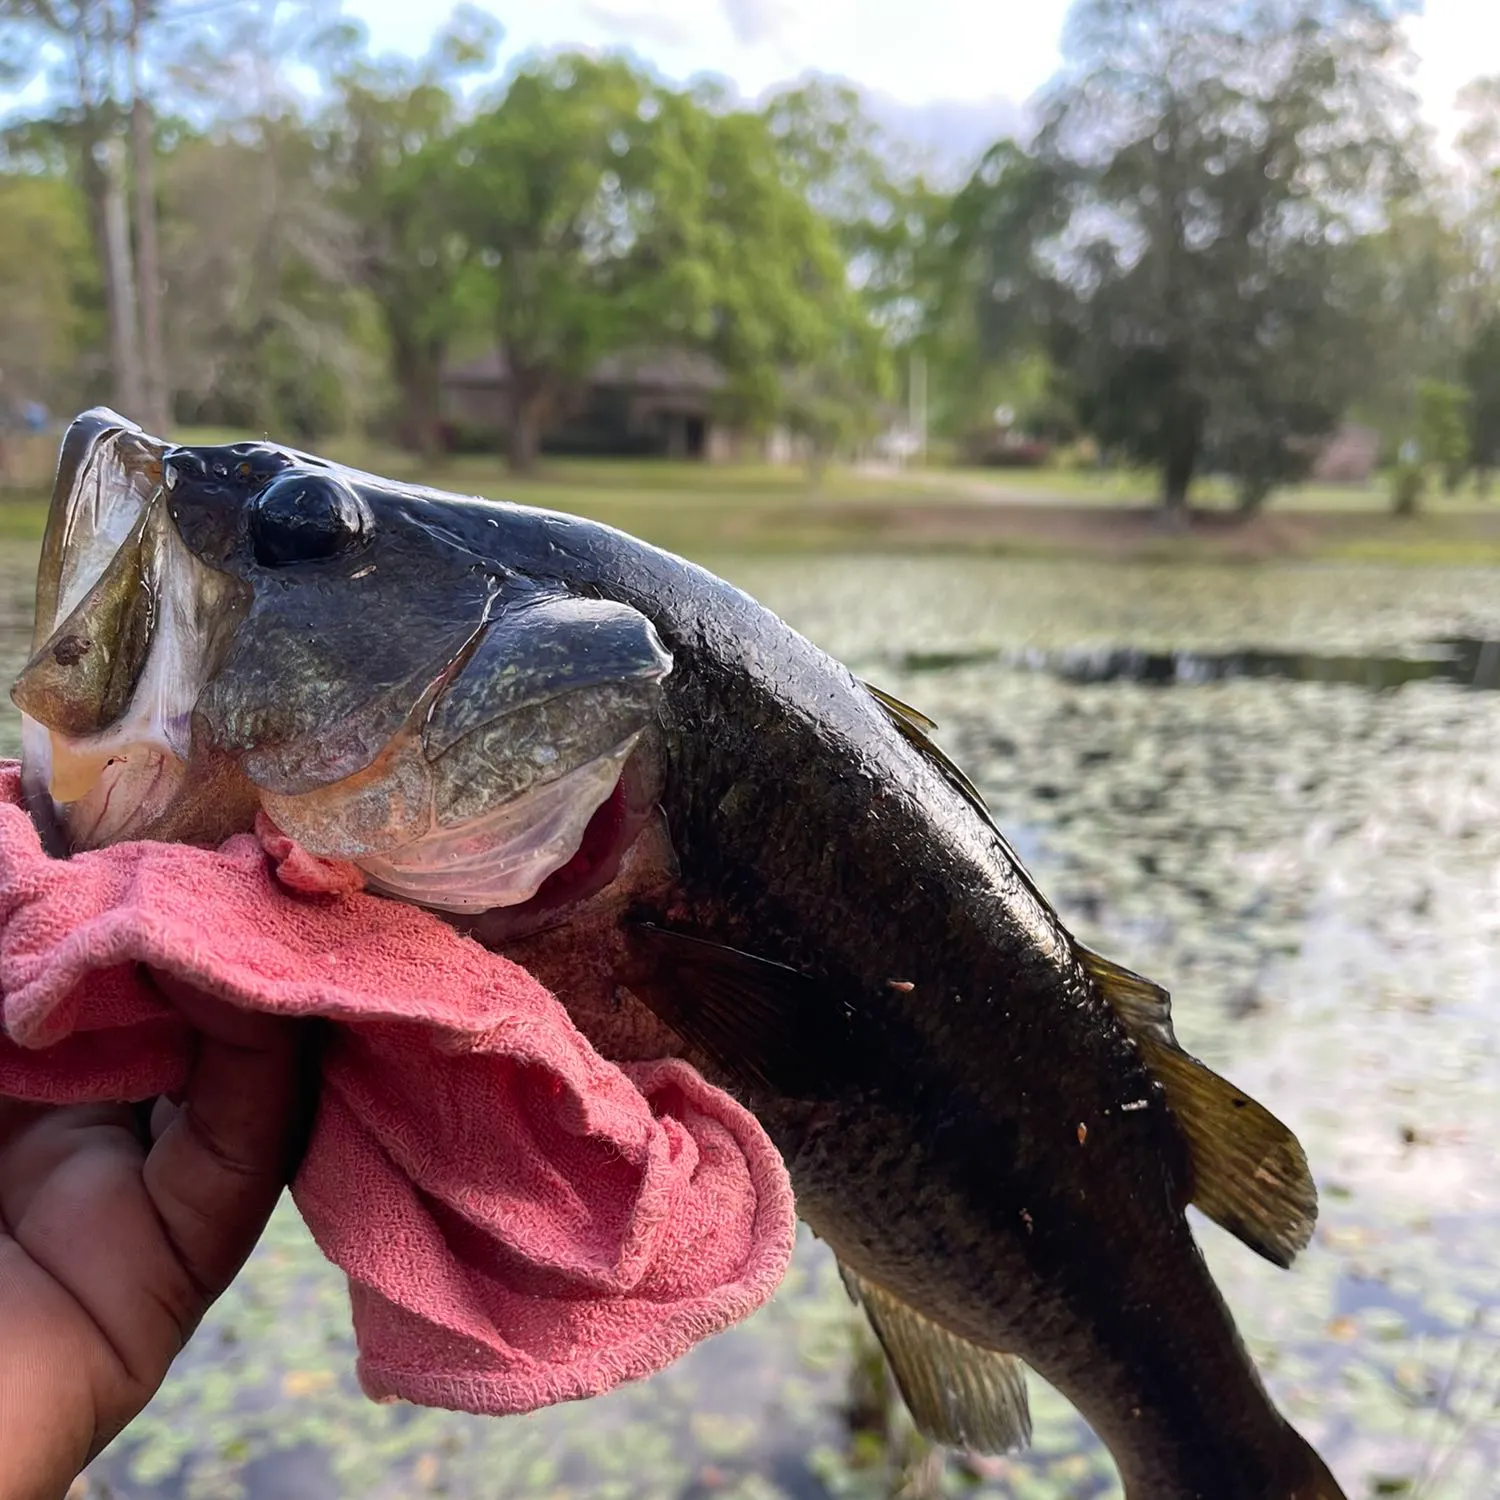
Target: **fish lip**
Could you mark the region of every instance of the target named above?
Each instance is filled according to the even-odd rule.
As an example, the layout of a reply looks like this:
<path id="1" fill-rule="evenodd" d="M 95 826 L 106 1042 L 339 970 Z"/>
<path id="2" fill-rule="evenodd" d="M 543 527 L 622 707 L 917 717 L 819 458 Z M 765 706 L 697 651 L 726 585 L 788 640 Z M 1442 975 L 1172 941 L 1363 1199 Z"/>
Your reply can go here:
<path id="1" fill-rule="evenodd" d="M 139 586 L 147 590 L 148 636 L 125 706 L 97 731 L 66 733 L 66 696 L 41 720 L 23 710 L 22 785 L 27 808 L 49 852 L 58 855 L 145 835 L 162 820 L 184 788 L 193 746 L 192 713 L 212 656 L 212 632 L 204 633 L 205 579 L 220 575 L 190 554 L 165 506 L 161 462 L 172 446 L 101 407 L 76 419 L 64 439 L 38 574 L 34 653 L 11 695 L 17 698 L 35 665 L 128 546 L 140 547 L 150 555 Z M 68 802 L 55 797 L 60 756 L 79 756 L 97 778 Z M 59 688 L 87 707 L 92 689 L 86 680 Z"/>
<path id="2" fill-rule="evenodd" d="M 108 408 L 96 407 L 75 418 L 64 437 L 54 481 L 37 580 L 33 650 L 39 650 L 73 606 L 96 583 L 151 497 L 143 488 L 159 487 L 159 464 L 169 445 Z M 64 585 L 69 564 L 86 560 L 89 543 L 97 538 L 101 525 L 107 535 L 113 510 L 120 506 L 130 522 L 119 529 L 115 547 L 102 560 L 95 558 L 69 581 L 68 597 L 64 598 Z M 80 536 L 79 526 L 92 484 L 94 532 Z M 111 478 L 115 488 L 105 487 Z"/>

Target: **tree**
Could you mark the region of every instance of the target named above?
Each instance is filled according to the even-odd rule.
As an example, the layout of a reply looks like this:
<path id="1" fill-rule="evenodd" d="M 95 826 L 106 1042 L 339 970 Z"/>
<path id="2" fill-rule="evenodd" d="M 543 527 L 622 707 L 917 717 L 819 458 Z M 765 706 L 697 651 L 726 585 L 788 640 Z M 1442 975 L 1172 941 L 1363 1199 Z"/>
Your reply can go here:
<path id="1" fill-rule="evenodd" d="M 603 355 L 622 347 L 637 336 L 653 270 L 638 249 L 643 227 L 655 208 L 648 196 L 648 164 L 643 137 L 660 103 L 655 88 L 623 60 L 564 55 L 534 62 L 517 72 L 501 95 L 455 136 L 454 164 L 463 181 L 461 226 L 488 276 L 496 342 L 505 363 L 510 407 L 507 426 L 510 461 L 521 472 L 535 466 L 543 428 Z"/>
<path id="2" fill-rule="evenodd" d="M 1448 186 L 1433 163 L 1421 189 L 1387 204 L 1384 224 L 1355 247 L 1358 262 L 1348 268 L 1373 346 L 1357 408 L 1359 415 L 1387 435 L 1390 447 L 1414 435 L 1417 422 L 1417 388 L 1422 379 L 1456 380 L 1471 318 L 1469 288 L 1472 265 L 1461 229 L 1455 225 L 1443 190 Z"/>
<path id="3" fill-rule="evenodd" d="M 773 95 L 761 112 L 775 144 L 782 182 L 802 193 L 819 216 L 832 226 L 852 283 L 895 345 L 909 344 L 921 324 L 918 287 L 925 264 L 921 255 L 938 206 L 946 207 L 946 195 L 935 194 L 865 109 L 861 93 L 852 86 L 819 76 Z"/>
<path id="4" fill-rule="evenodd" d="M 1466 119 L 1455 143 L 1459 158 L 1460 231 L 1469 260 L 1470 274 L 1467 289 L 1476 314 L 1468 321 L 1471 333 L 1484 320 L 1500 298 L 1500 76 L 1478 78 L 1460 92 L 1458 104 Z"/>
<path id="5" fill-rule="evenodd" d="M 848 369 L 877 372 L 874 383 L 866 373 L 863 392 L 839 422 L 845 443 L 860 431 L 860 415 L 870 413 L 869 389 L 889 386 L 892 366 L 920 359 L 932 377 L 927 389 L 929 410 L 942 426 L 954 406 L 966 406 L 975 392 L 972 299 L 960 318 L 949 318 L 950 305 L 944 301 L 952 261 L 954 194 L 930 182 L 918 162 L 873 119 L 858 88 L 816 75 L 771 97 L 761 112 L 776 142 L 783 182 L 798 189 L 833 230 L 846 264 L 848 280 L 883 343 L 884 353 L 855 359 Z"/>
<path id="6" fill-rule="evenodd" d="M 667 269 L 652 313 L 673 336 L 713 356 L 729 375 L 726 403 L 740 421 L 754 428 L 782 421 L 806 438 L 815 473 L 835 451 L 866 432 L 875 404 L 889 386 L 889 358 L 869 301 L 851 279 L 836 224 L 821 214 L 807 194 L 805 181 L 787 171 L 785 153 L 765 117 L 745 112 L 711 113 L 689 95 L 668 95 L 648 141 L 653 160 L 652 195 L 660 208 L 641 244 L 649 262 Z"/>
<path id="7" fill-rule="evenodd" d="M 14 81 L 45 78 L 50 109 L 22 130 L 31 147 L 44 135 L 62 152 L 87 204 L 108 329 L 113 403 L 156 431 L 169 425 L 177 362 L 164 347 L 163 281 L 159 255 L 157 166 L 162 120 L 179 103 L 214 102 L 216 117 L 257 112 L 244 85 L 248 78 L 263 82 L 321 20 L 332 0 L 0 0 L 0 69 Z"/>
<path id="8" fill-rule="evenodd" d="M 1064 39 L 1068 66 L 1047 102 L 1036 155 L 1065 211 L 1061 229 L 1031 253 L 1041 259 L 1039 296 L 1051 351 L 1072 390 L 1081 418 L 1100 443 L 1159 470 L 1167 512 L 1183 512 L 1193 476 L 1208 461 L 1236 478 L 1245 505 L 1257 505 L 1272 484 L 1297 474 L 1357 388 L 1361 315 L 1343 272 L 1350 248 L 1403 172 L 1412 106 L 1388 66 L 1401 47 L 1392 4 L 1368 0 L 1079 0 Z"/>
<path id="9" fill-rule="evenodd" d="M 373 310 L 358 284 L 356 238 L 321 176 L 319 141 L 294 115 L 274 114 L 184 138 L 161 164 L 162 259 L 174 295 L 167 301 L 165 331 L 177 375 L 184 419 L 287 432 L 305 442 L 345 428 L 367 413 L 358 404 L 380 390 L 380 358 Z"/>
<path id="10" fill-rule="evenodd" d="M 96 332 L 90 310 L 98 304 L 99 290 L 90 247 L 85 207 L 71 184 L 59 175 L 37 171 L 0 176 L 0 409 L 22 399 L 78 406 L 92 394 L 90 377 L 103 373 L 86 360 Z"/>
<path id="11" fill-rule="evenodd" d="M 788 370 L 822 365 L 820 399 L 845 387 L 844 350 L 866 320 L 849 286 L 835 234 L 794 184 L 785 182 L 775 140 L 763 118 L 743 111 L 716 112 L 694 95 L 664 88 L 620 59 L 563 55 L 529 63 L 514 76 L 503 94 L 457 135 L 455 161 L 463 175 L 465 236 L 489 278 L 495 331 L 510 383 L 510 460 L 523 470 L 536 462 L 543 424 L 569 401 L 604 355 L 665 343 L 711 354 L 727 373 L 726 403 L 748 423 L 767 423 L 789 414 Z"/>
<path id="12" fill-rule="evenodd" d="M 1469 464 L 1469 393 L 1464 387 L 1451 383 L 1428 379 L 1419 382 L 1416 394 L 1416 438 L 1421 462 L 1436 469 L 1448 494 L 1456 491 Z"/>
<path id="13" fill-rule="evenodd" d="M 346 32 L 323 42 L 335 100 L 325 122 L 337 199 L 357 235 L 359 272 L 385 327 L 396 399 L 393 427 L 399 443 L 430 458 L 440 446 L 440 374 L 453 336 L 475 313 L 466 296 L 471 262 L 460 201 L 473 187 L 454 159 L 458 104 L 452 86 L 460 75 L 489 69 L 502 31 L 488 15 L 461 7 L 418 63 L 401 58 L 368 59 L 363 50 L 363 34 Z"/>
<path id="14" fill-rule="evenodd" d="M 103 290 L 114 403 L 124 412 L 144 416 L 144 392 L 127 198 L 125 126 L 127 118 L 127 40 L 139 32 L 136 8 L 122 0 L 0 0 L 0 22 L 8 42 L 7 73 L 17 81 L 45 75 L 57 103 L 47 122 L 54 140 L 68 149 L 74 173 L 83 190 Z"/>
<path id="15" fill-rule="evenodd" d="M 1469 455 L 1478 476 L 1481 488 L 1487 489 L 1492 472 L 1500 465 L 1500 315 L 1492 315 L 1479 329 L 1465 352 L 1463 374 L 1469 397 L 1468 414 Z"/>
<path id="16" fill-rule="evenodd" d="M 950 397 L 942 419 L 954 434 L 994 433 L 993 413 L 999 404 L 1017 407 L 1018 425 L 1068 429 L 1072 413 L 1071 394 L 1061 394 L 1051 346 L 1060 327 L 1058 305 L 1064 293 L 1042 251 L 1068 220 L 1067 196 L 1053 164 L 1032 155 L 1013 140 L 1003 140 L 988 151 L 926 243 L 932 281 L 921 345 L 933 363 L 944 370 Z"/>

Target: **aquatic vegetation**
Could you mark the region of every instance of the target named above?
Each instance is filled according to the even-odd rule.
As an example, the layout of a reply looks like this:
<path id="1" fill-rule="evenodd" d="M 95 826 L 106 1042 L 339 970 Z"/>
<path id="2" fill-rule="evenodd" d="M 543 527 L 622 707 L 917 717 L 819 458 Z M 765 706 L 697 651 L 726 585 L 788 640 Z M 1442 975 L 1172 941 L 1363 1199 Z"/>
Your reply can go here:
<path id="1" fill-rule="evenodd" d="M 1176 569 L 877 558 L 713 562 L 876 681 L 929 712 L 1079 936 L 1168 983 L 1184 1042 L 1279 1110 L 1305 1141 L 1323 1196 L 1318 1240 L 1290 1274 L 1257 1262 L 1200 1219 L 1204 1248 L 1278 1401 L 1358 1494 L 1485 1500 L 1500 1470 L 1500 1086 L 1500 700 L 1439 679 L 1378 692 L 1353 683 L 1251 678 L 1175 684 L 1072 681 L 1013 657 L 1026 647 L 1403 655 L 1444 636 L 1500 637 L 1500 572 L 1361 568 Z M 215 1311 L 160 1397 L 91 1477 L 89 1493 L 122 1497 L 514 1495 L 602 1500 L 883 1496 L 917 1476 L 931 1494 L 1034 1500 L 1100 1500 L 1118 1494 L 1107 1458 L 1064 1402 L 1033 1382 L 1034 1447 L 1025 1457 L 924 1469 L 902 1426 L 867 1388 L 860 1421 L 849 1422 L 857 1322 L 828 1256 L 805 1236 L 790 1281 L 772 1305 L 652 1380 L 592 1402 L 502 1423 L 364 1402 L 352 1380 L 353 1346 L 343 1288 L 286 1207 L 241 1280 Z M 23 657 L 30 559 L 0 568 L 0 644 L 7 669 Z"/>

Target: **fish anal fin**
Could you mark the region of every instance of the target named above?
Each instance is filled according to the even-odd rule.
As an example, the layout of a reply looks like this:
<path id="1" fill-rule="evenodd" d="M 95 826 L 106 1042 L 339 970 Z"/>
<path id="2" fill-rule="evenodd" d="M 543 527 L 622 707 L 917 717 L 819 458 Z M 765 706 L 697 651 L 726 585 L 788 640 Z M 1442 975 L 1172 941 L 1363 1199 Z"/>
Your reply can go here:
<path id="1" fill-rule="evenodd" d="M 802 1100 L 831 1098 L 852 1040 L 848 1014 L 817 981 L 798 970 L 713 941 L 646 922 L 630 924 L 631 967 L 627 977 L 630 989 L 669 1027 L 740 1085 Z"/>
<path id="2" fill-rule="evenodd" d="M 840 1272 L 853 1299 L 862 1306 L 884 1351 L 897 1385 L 918 1430 L 934 1443 L 987 1455 L 999 1455 L 1029 1445 L 1031 1430 L 1024 1366 L 1014 1355 L 981 1347 L 955 1335 L 891 1293 L 861 1277 L 840 1262 Z"/>
<path id="3" fill-rule="evenodd" d="M 1261 1105 L 1179 1047 L 1173 1034 L 1168 993 L 1144 978 L 1083 948 L 1079 957 L 1102 994 L 1139 1047 L 1149 1070 L 1160 1083 L 1187 1145 L 1192 1167 L 1191 1201 L 1210 1218 L 1274 1264 L 1287 1268 L 1309 1241 L 1317 1218 L 1317 1194 L 1302 1147 L 1292 1132 Z"/>

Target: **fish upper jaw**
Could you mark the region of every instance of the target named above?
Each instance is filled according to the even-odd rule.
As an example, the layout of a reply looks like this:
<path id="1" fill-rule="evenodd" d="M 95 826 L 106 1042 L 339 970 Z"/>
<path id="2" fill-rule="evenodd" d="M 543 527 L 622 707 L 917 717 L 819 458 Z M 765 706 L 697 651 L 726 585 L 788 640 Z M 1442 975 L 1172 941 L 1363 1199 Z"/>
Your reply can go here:
<path id="1" fill-rule="evenodd" d="M 205 566 L 188 551 L 164 507 L 156 441 L 124 427 L 103 435 L 71 469 L 65 451 L 39 582 L 36 650 L 11 691 L 22 714 L 23 784 L 34 818 L 52 824 L 53 841 L 74 850 L 93 848 L 170 827 L 193 842 L 234 832 L 201 786 L 189 800 L 206 820 L 202 829 L 170 813 L 187 788 L 194 754 L 193 714 L 197 700 L 214 667 L 224 626 L 237 616 L 243 591 L 236 581 Z M 246 798 L 229 799 L 242 817 Z"/>

